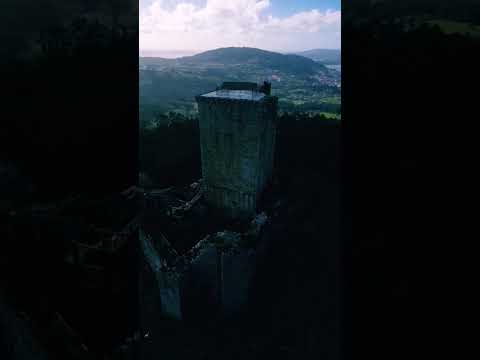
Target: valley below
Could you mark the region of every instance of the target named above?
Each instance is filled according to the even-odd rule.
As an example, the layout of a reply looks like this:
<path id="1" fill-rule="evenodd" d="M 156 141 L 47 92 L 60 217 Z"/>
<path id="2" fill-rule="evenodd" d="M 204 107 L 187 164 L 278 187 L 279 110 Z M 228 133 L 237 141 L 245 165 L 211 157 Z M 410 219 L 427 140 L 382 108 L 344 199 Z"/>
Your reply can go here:
<path id="1" fill-rule="evenodd" d="M 247 81 L 259 83 L 269 81 L 272 85 L 272 95 L 279 96 L 279 112 L 297 112 L 322 113 L 330 117 L 340 118 L 341 94 L 341 73 L 336 69 L 300 55 L 275 53 L 253 48 L 224 48 L 204 52 L 196 55 L 171 59 L 148 57 L 141 57 L 139 62 L 140 118 L 141 126 L 149 126 L 158 121 L 160 115 L 169 112 L 179 113 L 188 117 L 196 117 L 197 111 L 194 96 L 214 90 L 225 81 Z"/>

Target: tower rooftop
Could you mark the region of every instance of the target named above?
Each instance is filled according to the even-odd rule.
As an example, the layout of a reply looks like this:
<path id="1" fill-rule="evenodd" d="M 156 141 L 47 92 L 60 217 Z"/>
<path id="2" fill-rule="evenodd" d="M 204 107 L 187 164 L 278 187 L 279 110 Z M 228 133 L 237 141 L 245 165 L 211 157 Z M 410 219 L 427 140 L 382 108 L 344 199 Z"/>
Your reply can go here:
<path id="1" fill-rule="evenodd" d="M 222 89 L 217 90 L 198 96 L 201 98 L 216 98 L 236 100 L 240 100 L 259 101 L 263 99 L 266 95 L 262 92 L 254 90 L 240 90 Z"/>

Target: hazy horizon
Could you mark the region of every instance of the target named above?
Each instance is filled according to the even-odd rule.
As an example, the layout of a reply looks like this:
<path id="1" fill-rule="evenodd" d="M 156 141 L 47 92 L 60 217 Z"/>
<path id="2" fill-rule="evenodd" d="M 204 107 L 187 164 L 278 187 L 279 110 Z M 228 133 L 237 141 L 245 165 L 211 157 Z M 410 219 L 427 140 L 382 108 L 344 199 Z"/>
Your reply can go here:
<path id="1" fill-rule="evenodd" d="M 204 52 L 214 50 L 221 48 L 226 48 L 230 46 L 225 46 L 223 47 L 213 48 L 201 50 L 177 50 L 173 49 L 165 50 L 145 50 L 139 52 L 139 57 L 158 57 L 162 58 L 171 59 L 178 58 L 184 56 L 192 56 Z M 274 52 L 282 54 L 297 53 L 313 50 L 321 49 L 322 50 L 336 50 L 341 51 L 341 48 L 311 48 L 300 50 L 287 51 L 285 50 L 275 50 L 269 49 L 259 48 L 257 49 Z"/>

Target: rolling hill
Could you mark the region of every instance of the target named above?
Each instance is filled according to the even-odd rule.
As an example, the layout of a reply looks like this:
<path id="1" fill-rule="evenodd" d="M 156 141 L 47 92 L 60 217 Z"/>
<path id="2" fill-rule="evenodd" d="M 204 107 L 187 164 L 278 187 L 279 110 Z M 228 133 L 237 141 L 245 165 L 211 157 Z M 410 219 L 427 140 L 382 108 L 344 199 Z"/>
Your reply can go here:
<path id="1" fill-rule="evenodd" d="M 140 58 L 140 65 L 152 67 L 204 67 L 215 68 L 222 67 L 227 68 L 233 66 L 249 66 L 256 67 L 262 70 L 268 70 L 282 72 L 294 75 L 311 75 L 320 72 L 325 72 L 326 68 L 321 64 L 306 57 L 294 54 L 282 54 L 254 48 L 242 47 L 231 47 L 212 50 L 200 53 L 192 56 L 182 57 L 175 59 L 153 58 Z"/>
<path id="2" fill-rule="evenodd" d="M 178 63 L 183 64 L 213 65 L 216 64 L 226 66 L 233 66 L 239 64 L 255 66 L 264 69 L 270 69 L 294 75 L 314 74 L 319 71 L 326 71 L 323 66 L 299 55 L 288 55 L 252 48 L 246 48 L 231 47 L 208 51 L 200 54 L 189 57 L 180 58 Z"/>

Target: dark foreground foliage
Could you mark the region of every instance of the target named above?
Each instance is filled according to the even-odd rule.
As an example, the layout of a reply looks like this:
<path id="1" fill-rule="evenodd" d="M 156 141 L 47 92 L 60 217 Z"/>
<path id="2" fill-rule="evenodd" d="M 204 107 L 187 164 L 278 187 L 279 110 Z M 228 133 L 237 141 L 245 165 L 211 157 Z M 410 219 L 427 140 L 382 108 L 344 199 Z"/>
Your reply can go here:
<path id="1" fill-rule="evenodd" d="M 441 276 L 439 272 L 444 265 L 438 264 L 441 245 L 436 239 L 445 238 L 459 239 L 470 237 L 458 235 L 464 227 L 453 220 L 456 209 L 464 208 L 455 199 L 470 198 L 470 189 L 462 193 L 470 175 L 464 174 L 476 160 L 471 160 L 478 142 L 471 136 L 475 122 L 470 120 L 475 111 L 477 91 L 468 89 L 476 86 L 475 75 L 478 71 L 480 40 L 472 36 L 446 33 L 441 29 L 419 20 L 442 19 L 475 23 L 478 19 L 478 1 L 375 1 L 355 0 L 347 5 L 342 14 L 343 93 L 342 111 L 345 171 L 342 176 L 344 198 L 351 201 L 343 203 L 343 212 L 352 217 L 350 227 L 342 226 L 342 232 L 347 233 L 353 228 L 353 236 L 347 238 L 345 264 L 349 267 L 347 284 L 351 284 L 344 297 L 351 318 L 346 317 L 345 328 L 352 345 L 344 351 L 365 352 L 370 359 L 401 359 L 416 353 L 430 353 L 432 349 L 425 340 L 425 334 L 430 333 L 438 315 L 436 304 L 442 301 L 442 289 L 456 288 L 447 278 L 455 282 L 464 276 Z M 432 288 L 433 277 L 440 279 L 437 290 Z M 415 17 L 418 23 L 411 27 L 409 17 Z M 376 104 L 373 108 L 370 102 L 374 93 Z M 447 326 L 439 331 L 449 333 Z M 431 298 L 422 297 L 431 291 Z M 448 291 L 458 297 L 459 292 Z M 452 251 L 449 245 L 445 253 Z"/>
<path id="2" fill-rule="evenodd" d="M 28 210 L 38 201 L 52 203 L 78 193 L 95 197 L 116 193 L 135 183 L 137 178 L 138 140 L 137 116 L 138 50 L 137 16 L 133 8 L 139 4 L 130 0 L 118 2 L 100 1 L 59 2 L 47 0 L 36 1 L 7 1 L 0 14 L 2 47 L 0 54 L 1 98 L 0 167 L 12 180 L 1 180 L 0 199 L 0 236 L 3 246 L 0 256 L 0 301 L 8 301 L 17 315 L 23 312 L 33 326 L 32 334 L 45 348 L 49 358 L 68 359 L 68 346 L 62 337 L 54 336 L 50 328 L 56 312 L 60 313 L 88 345 L 92 357 L 111 352 L 112 343 L 132 332 L 135 327 L 136 270 L 134 249 L 125 249 L 127 253 L 119 254 L 107 267 L 122 278 L 119 286 L 109 282 L 98 292 L 82 291 L 81 275 L 63 262 L 65 237 L 71 239 L 78 235 L 76 230 L 66 231 L 65 226 L 53 216 L 32 216 Z M 0 359 L 16 358 L 28 336 L 23 334 L 17 339 L 7 333 L 1 333 Z M 10 216 L 8 211 L 23 209 L 24 213 Z M 8 316 L 0 315 L 0 329 L 4 329 L 3 322 Z"/>

